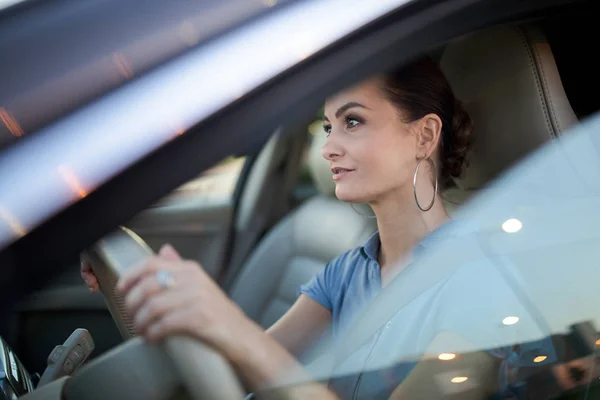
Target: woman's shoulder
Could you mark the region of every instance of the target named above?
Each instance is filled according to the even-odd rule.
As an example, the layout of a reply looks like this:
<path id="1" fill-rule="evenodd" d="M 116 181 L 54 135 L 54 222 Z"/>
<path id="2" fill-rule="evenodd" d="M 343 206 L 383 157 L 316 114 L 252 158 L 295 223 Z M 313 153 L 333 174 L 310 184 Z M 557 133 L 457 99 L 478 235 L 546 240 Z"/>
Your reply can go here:
<path id="1" fill-rule="evenodd" d="M 366 270 L 368 262 L 366 252 L 365 254 L 364 245 L 347 250 L 327 263 L 324 269 L 319 272 L 309 283 L 302 286 L 299 292 L 305 294 L 325 307 L 333 312 L 338 309 L 344 297 L 347 287 L 362 276 L 361 272 Z"/>
<path id="2" fill-rule="evenodd" d="M 329 264 L 333 264 L 340 265 L 349 262 L 358 260 L 362 260 L 364 258 L 364 246 L 357 246 L 346 251 L 342 253 L 330 261 Z"/>
<path id="3" fill-rule="evenodd" d="M 326 267 L 330 272 L 340 276 L 351 274 L 358 269 L 362 269 L 366 267 L 370 261 L 374 260 L 378 251 L 379 245 L 379 239 L 378 232 L 375 232 L 364 244 L 350 249 L 344 252 L 329 262 Z"/>

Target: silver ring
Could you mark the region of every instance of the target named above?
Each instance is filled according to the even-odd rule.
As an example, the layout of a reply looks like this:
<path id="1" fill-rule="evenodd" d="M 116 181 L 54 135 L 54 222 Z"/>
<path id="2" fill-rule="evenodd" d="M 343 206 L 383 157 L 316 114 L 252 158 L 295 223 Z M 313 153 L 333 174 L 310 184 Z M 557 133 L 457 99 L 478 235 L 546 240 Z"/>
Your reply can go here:
<path id="1" fill-rule="evenodd" d="M 172 289 L 175 285 L 175 281 L 173 276 L 169 271 L 163 270 L 161 270 L 157 272 L 155 276 L 160 288 L 163 290 Z"/>

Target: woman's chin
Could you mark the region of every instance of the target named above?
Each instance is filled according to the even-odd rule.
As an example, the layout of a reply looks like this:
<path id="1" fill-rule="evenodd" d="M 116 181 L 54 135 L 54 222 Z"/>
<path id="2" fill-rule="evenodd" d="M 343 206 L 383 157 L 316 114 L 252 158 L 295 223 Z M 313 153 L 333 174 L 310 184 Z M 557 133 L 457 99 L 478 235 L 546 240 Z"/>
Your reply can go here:
<path id="1" fill-rule="evenodd" d="M 340 185 L 336 186 L 335 194 L 338 200 L 345 202 L 354 203 L 363 203 L 367 201 L 364 197 L 364 193 L 360 193 L 359 191 L 349 190 L 350 188 L 343 187 Z"/>

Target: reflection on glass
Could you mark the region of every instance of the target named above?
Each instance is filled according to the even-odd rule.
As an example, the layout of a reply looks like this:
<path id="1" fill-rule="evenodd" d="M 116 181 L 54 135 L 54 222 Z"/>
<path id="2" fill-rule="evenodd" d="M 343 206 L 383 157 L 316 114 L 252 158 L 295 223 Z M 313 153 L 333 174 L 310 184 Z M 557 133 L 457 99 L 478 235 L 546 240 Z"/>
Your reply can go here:
<path id="1" fill-rule="evenodd" d="M 4 108 L 0 107 L 0 119 L 11 133 L 13 136 L 18 137 L 23 136 L 24 132 L 20 126 L 15 118 Z"/>
<path id="2" fill-rule="evenodd" d="M 515 233 L 521 230 L 522 226 L 522 222 L 517 219 L 512 218 L 506 221 L 502 224 L 502 228 L 505 232 L 510 233 Z"/>
<path id="3" fill-rule="evenodd" d="M 441 353 L 438 357 L 439 360 L 448 361 L 448 360 L 452 360 L 457 356 L 453 353 Z"/>
<path id="4" fill-rule="evenodd" d="M 503 324 L 508 326 L 513 325 L 519 322 L 519 318 L 515 316 L 507 316 L 509 317 L 504 318 L 502 322 Z"/>
<path id="5" fill-rule="evenodd" d="M 9 210 L 2 206 L 0 206 L 0 219 L 7 223 L 7 224 L 11 229 L 15 233 L 20 236 L 24 236 L 26 232 L 24 227 Z"/>
<path id="6" fill-rule="evenodd" d="M 113 53 L 113 61 L 117 68 L 119 72 L 124 78 L 129 79 L 133 76 L 133 73 L 132 68 L 130 64 L 124 56 L 120 53 Z"/>
<path id="7" fill-rule="evenodd" d="M 77 177 L 71 169 L 61 164 L 57 169 L 59 173 L 63 179 L 76 194 L 81 198 L 86 197 L 88 193 L 83 187 Z"/>

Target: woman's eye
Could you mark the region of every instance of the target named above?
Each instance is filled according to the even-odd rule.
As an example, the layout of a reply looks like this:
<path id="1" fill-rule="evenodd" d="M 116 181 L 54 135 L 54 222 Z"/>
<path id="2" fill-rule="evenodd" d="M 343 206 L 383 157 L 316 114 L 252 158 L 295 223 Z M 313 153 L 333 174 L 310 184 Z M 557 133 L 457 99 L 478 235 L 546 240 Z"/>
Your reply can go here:
<path id="1" fill-rule="evenodd" d="M 328 137 L 330 134 L 332 129 L 331 125 L 324 125 L 323 128 L 324 130 Z"/>
<path id="2" fill-rule="evenodd" d="M 358 118 L 350 116 L 349 116 L 345 118 L 347 130 L 348 129 L 351 129 L 356 127 L 362 123 L 362 121 Z"/>

